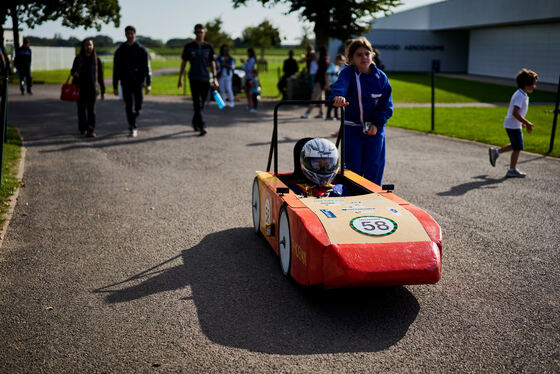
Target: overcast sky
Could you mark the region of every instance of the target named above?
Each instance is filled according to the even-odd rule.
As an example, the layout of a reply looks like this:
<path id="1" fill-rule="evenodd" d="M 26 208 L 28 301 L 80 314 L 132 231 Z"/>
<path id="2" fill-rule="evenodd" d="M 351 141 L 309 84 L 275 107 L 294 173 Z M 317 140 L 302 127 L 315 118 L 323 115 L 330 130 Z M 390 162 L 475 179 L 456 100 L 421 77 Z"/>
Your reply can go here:
<path id="1" fill-rule="evenodd" d="M 302 34 L 303 23 L 297 14 L 284 15 L 288 7 L 282 4 L 268 8 L 264 8 L 255 0 L 247 0 L 248 6 L 234 9 L 230 0 L 120 0 L 121 10 L 121 23 L 119 28 L 115 28 L 112 24 L 103 26 L 100 32 L 94 29 L 86 30 L 81 28 L 73 29 L 64 27 L 58 22 L 49 22 L 31 29 L 23 25 L 23 34 L 27 36 L 52 37 L 56 34 L 61 34 L 64 39 L 72 36 L 82 39 L 88 36 L 103 34 L 112 37 L 115 41 L 124 40 L 124 26 L 131 24 L 135 26 L 138 34 L 165 41 L 172 38 L 194 37 L 192 31 L 195 23 L 206 23 L 220 16 L 223 22 L 223 29 L 234 38 L 241 37 L 242 30 L 248 26 L 255 26 L 259 24 L 266 18 L 278 29 L 283 40 L 281 44 L 297 44 Z M 397 12 L 444 0 L 403 0 L 404 5 L 393 9 Z M 11 28 L 11 20 L 7 20 L 5 27 Z"/>

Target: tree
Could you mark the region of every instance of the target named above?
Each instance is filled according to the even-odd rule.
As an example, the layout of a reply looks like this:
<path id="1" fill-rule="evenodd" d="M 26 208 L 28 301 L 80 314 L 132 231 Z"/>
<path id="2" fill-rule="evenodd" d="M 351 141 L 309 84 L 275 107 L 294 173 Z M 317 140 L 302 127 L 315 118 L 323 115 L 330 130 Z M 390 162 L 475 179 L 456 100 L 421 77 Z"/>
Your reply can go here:
<path id="1" fill-rule="evenodd" d="M 3 0 L 3 4 L 0 8 L 0 36 L 3 37 L 3 26 L 8 16 L 12 18 L 12 26 L 14 33 L 14 40 L 16 44 L 19 39 L 19 27 L 22 22 L 31 28 L 44 22 L 48 21 L 61 20 L 61 24 L 67 27 L 74 28 L 82 26 L 87 29 L 92 27 L 99 31 L 102 25 L 112 22 L 117 28 L 120 23 L 120 8 L 118 0 L 91 0 L 71 1 L 49 0 L 38 0 L 34 1 L 26 0 Z M 1 43 L 3 47 L 4 42 L 2 38 Z"/>
<path id="2" fill-rule="evenodd" d="M 309 35 L 311 30 L 308 26 L 303 26 L 302 31 L 302 35 L 303 36 L 299 37 L 300 41 L 300 46 L 305 49 L 308 45 L 314 45 L 315 40 L 310 37 Z"/>
<path id="3" fill-rule="evenodd" d="M 165 47 L 170 48 L 182 48 L 188 43 L 193 41 L 193 39 L 191 38 L 173 38 L 168 40 L 165 44 Z"/>
<path id="4" fill-rule="evenodd" d="M 81 41 L 75 37 L 71 37 L 67 39 L 63 39 L 59 34 L 55 34 L 53 38 L 44 38 L 32 36 L 25 36 L 30 41 L 31 45 L 36 46 L 53 46 L 74 47 L 80 47 Z M 98 43 L 94 41 L 95 45 L 98 46 Z"/>
<path id="5" fill-rule="evenodd" d="M 261 24 L 255 27 L 248 27 L 243 30 L 242 35 L 245 43 L 261 49 L 261 61 L 264 60 L 264 52 L 266 48 L 270 48 L 280 44 L 281 39 L 280 38 L 279 30 L 272 25 L 269 21 L 265 19 Z"/>
<path id="6" fill-rule="evenodd" d="M 288 4 L 290 8 L 287 13 L 299 13 L 301 17 L 314 24 L 314 28 L 316 45 L 328 47 L 328 38 L 335 38 L 343 41 L 352 37 L 365 34 L 371 29 L 371 22 L 375 17 L 375 13 L 382 12 L 387 15 L 393 7 L 401 4 L 401 0 L 258 0 L 262 5 L 282 3 Z M 248 0 L 232 0 L 235 8 L 246 4 Z"/>
<path id="7" fill-rule="evenodd" d="M 215 49 L 219 49 L 221 45 L 225 44 L 226 45 L 231 46 L 233 43 L 233 39 L 226 33 L 222 31 L 222 21 L 220 16 L 212 21 L 208 22 L 205 26 L 207 30 L 207 33 L 205 37 L 205 41 L 209 42 Z"/>
<path id="8" fill-rule="evenodd" d="M 243 49 L 248 47 L 247 45 L 242 38 L 238 37 L 234 39 L 234 42 L 233 47 L 237 49 L 238 48 Z"/>
<path id="9" fill-rule="evenodd" d="M 110 36 L 98 34 L 98 35 L 91 37 L 88 38 L 92 40 L 96 48 L 108 47 L 112 47 L 114 45 L 114 41 L 113 40 Z"/>
<path id="10" fill-rule="evenodd" d="M 148 48 L 159 48 L 164 46 L 164 44 L 162 40 L 158 39 L 151 39 L 153 38 L 147 36 L 137 35 L 137 39 L 139 43 Z"/>

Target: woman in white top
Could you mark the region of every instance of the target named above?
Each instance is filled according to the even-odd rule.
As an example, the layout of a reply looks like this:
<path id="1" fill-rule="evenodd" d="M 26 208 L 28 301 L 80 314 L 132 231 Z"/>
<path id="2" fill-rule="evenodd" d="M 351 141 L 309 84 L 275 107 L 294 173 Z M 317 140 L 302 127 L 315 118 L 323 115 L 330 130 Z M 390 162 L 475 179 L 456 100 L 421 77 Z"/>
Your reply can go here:
<path id="1" fill-rule="evenodd" d="M 229 50 L 228 46 L 224 44 L 220 49 L 220 56 L 216 59 L 218 67 L 218 71 L 219 87 L 222 98 L 226 101 L 226 91 L 230 102 L 229 106 L 233 108 L 234 106 L 234 95 L 232 85 L 233 70 L 235 66 L 235 61 L 229 54 Z"/>

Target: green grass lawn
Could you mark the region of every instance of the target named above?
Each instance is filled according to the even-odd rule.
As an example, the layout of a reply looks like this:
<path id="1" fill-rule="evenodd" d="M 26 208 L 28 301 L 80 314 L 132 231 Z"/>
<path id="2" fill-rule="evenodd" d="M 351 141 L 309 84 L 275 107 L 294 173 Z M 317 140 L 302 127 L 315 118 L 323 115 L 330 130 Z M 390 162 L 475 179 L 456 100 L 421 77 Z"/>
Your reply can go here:
<path id="1" fill-rule="evenodd" d="M 8 126 L 7 137 L 6 143 L 4 143 L 4 147 L 2 167 L 2 177 L 0 191 L 0 199 L 2 203 L 0 207 L 0 224 L 5 221 L 4 214 L 8 211 L 9 205 L 9 199 L 13 194 L 19 183 L 17 179 L 17 168 L 18 162 L 21 156 L 21 151 L 22 141 L 20 136 L 16 129 L 11 126 Z"/>
<path id="2" fill-rule="evenodd" d="M 172 96 L 183 95 L 184 89 L 180 90 L 177 88 L 178 78 L 178 73 L 176 74 L 169 74 L 158 76 L 154 76 L 152 80 L 152 95 L 165 95 Z M 190 88 L 188 85 L 188 79 L 187 81 L 187 92 L 190 97 Z"/>
<path id="3" fill-rule="evenodd" d="M 436 108 L 435 117 L 434 133 L 452 137 L 471 140 L 496 146 L 502 146 L 509 143 L 509 139 L 503 125 L 503 121 L 507 111 L 507 107 L 496 107 L 492 108 Z M 545 111 L 553 111 L 554 106 L 530 106 L 526 118 L 535 125 L 533 132 L 529 134 L 524 130 L 525 151 L 544 154 L 548 151 L 552 128 L 553 114 Z M 431 108 L 396 108 L 393 116 L 388 122 L 388 126 L 410 129 L 425 132 L 429 132 L 431 128 Z M 557 128 L 554 149 L 549 156 L 560 157 L 560 129 Z"/>
<path id="4" fill-rule="evenodd" d="M 65 69 L 63 70 L 39 71 L 33 71 L 32 74 L 34 84 L 58 84 L 62 85 L 70 75 L 70 69 Z"/>
<path id="5" fill-rule="evenodd" d="M 435 82 L 436 87 L 435 94 L 436 102 L 444 103 L 495 102 L 508 103 L 516 88 L 512 86 L 506 86 L 445 77 L 436 75 Z M 429 74 L 419 73 L 388 73 L 393 90 L 393 98 L 396 103 L 425 103 L 431 101 L 431 78 Z M 268 71 L 260 71 L 259 77 L 261 81 L 262 91 L 262 96 L 266 98 L 279 98 L 277 84 L 283 61 L 286 56 L 278 54 L 269 54 L 267 50 Z M 178 74 L 174 73 L 167 76 L 154 76 L 152 87 L 154 95 L 180 95 L 183 94 L 169 85 L 173 82 L 176 89 Z M 55 70 L 53 71 L 34 71 L 33 75 L 35 83 L 62 84 L 69 75 L 69 70 Z M 179 69 L 181 62 L 180 55 L 175 56 L 161 56 L 151 61 L 152 70 L 167 68 L 174 68 Z M 555 93 L 542 91 L 538 87 L 530 96 L 531 102 L 555 102 Z M 112 75 L 112 60 L 109 58 L 103 62 L 105 79 L 110 79 Z M 240 67 L 242 58 L 246 59 L 245 54 L 235 53 L 232 55 L 236 60 L 236 65 Z M 304 67 L 301 63 L 300 69 Z M 282 49 L 280 52 L 285 53 Z"/>
<path id="6" fill-rule="evenodd" d="M 458 103 L 478 102 L 497 103 L 509 103 L 512 95 L 517 88 L 514 86 L 506 86 L 445 77 L 436 75 L 435 80 L 435 101 L 441 103 L 449 103 L 453 102 Z M 394 102 L 405 103 L 416 103 L 431 102 L 431 78 L 430 74 L 415 73 L 387 73 L 393 90 L 393 98 Z M 556 93 L 539 90 L 537 84 L 537 88 L 530 96 L 530 102 L 555 102 Z"/>
<path id="7" fill-rule="evenodd" d="M 281 69 L 284 57 L 282 56 L 267 56 L 268 66 L 268 71 L 259 71 L 259 75 L 262 91 L 261 96 L 268 98 L 279 98 L 279 93 L 277 87 L 277 83 L 279 79 L 279 69 Z M 182 95 L 184 91 L 179 91 L 177 88 L 178 73 L 165 74 L 167 75 L 154 76 L 152 82 L 152 93 L 155 95 Z M 170 57 L 165 59 L 157 59 L 152 61 L 151 65 L 153 71 L 162 68 L 175 68 L 179 69 L 182 60 L 179 57 L 175 58 Z M 233 55 L 236 61 L 237 66 L 241 65 L 240 60 L 243 55 Z M 187 94 L 190 95 L 190 89 L 187 81 Z M 244 93 L 241 93 L 237 96 L 244 97 Z"/>

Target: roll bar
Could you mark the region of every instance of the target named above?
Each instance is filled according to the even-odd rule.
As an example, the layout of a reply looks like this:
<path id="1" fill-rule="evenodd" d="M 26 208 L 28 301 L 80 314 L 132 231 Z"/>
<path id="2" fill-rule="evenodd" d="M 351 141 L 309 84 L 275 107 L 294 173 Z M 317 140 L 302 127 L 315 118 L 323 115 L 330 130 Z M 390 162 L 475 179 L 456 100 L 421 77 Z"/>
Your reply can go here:
<path id="1" fill-rule="evenodd" d="M 280 106 L 287 105 L 305 105 L 324 104 L 326 105 L 331 104 L 331 101 L 325 100 L 282 100 L 275 105 L 274 112 L 274 121 L 272 137 L 267 166 L 267 172 L 270 172 L 271 164 L 274 155 L 274 175 L 278 176 L 278 110 Z M 341 174 L 344 175 L 344 130 L 345 112 L 344 107 L 340 107 L 341 111 L 340 119 L 341 117 L 340 127 L 336 143 L 337 148 L 340 145 Z"/>

